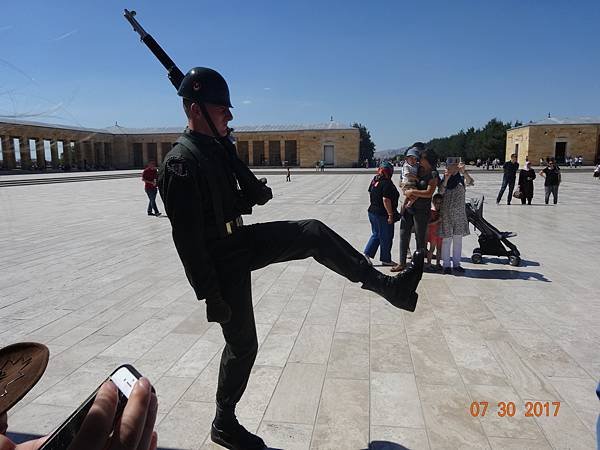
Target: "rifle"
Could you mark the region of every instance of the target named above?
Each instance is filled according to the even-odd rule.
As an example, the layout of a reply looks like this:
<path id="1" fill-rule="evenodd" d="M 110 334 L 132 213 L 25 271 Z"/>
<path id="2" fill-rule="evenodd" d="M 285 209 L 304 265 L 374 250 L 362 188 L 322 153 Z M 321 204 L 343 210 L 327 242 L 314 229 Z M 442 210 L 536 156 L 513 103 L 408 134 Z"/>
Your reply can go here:
<path id="1" fill-rule="evenodd" d="M 223 137 L 215 136 L 224 147 L 227 152 L 237 179 L 243 194 L 249 204 L 250 209 L 254 204 L 263 205 L 272 198 L 272 192 L 270 188 L 266 186 L 267 181 L 265 177 L 259 180 L 239 158 L 235 147 L 230 138 L 231 129 L 229 127 L 227 136 Z M 134 31 L 138 33 L 142 41 L 167 70 L 169 79 L 175 88 L 178 89 L 184 77 L 181 71 L 150 34 L 148 34 L 135 18 L 136 12 L 124 9 L 124 17 L 132 26 Z"/>

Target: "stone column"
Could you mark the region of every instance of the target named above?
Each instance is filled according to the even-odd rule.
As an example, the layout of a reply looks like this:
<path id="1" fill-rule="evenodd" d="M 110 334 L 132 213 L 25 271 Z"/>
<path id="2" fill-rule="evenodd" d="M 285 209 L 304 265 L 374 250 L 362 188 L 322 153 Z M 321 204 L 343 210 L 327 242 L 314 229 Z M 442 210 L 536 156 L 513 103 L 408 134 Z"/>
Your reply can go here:
<path id="1" fill-rule="evenodd" d="M 44 147 L 44 139 L 42 138 L 37 138 L 36 141 L 36 155 L 37 165 L 39 170 L 46 170 L 45 150 Z"/>
<path id="2" fill-rule="evenodd" d="M 250 138 L 248 141 L 248 166 L 252 166 L 254 164 L 253 161 L 253 142 Z"/>
<path id="3" fill-rule="evenodd" d="M 53 169 L 57 169 L 60 163 L 59 159 L 58 148 L 58 140 L 54 138 L 53 138 L 50 143 L 51 147 L 50 146 L 51 160 L 51 165 Z"/>
<path id="4" fill-rule="evenodd" d="M 29 146 L 29 139 L 26 137 L 20 137 L 19 140 L 20 145 L 21 163 L 21 168 L 27 170 L 31 168 L 32 163 L 31 158 L 31 154 Z"/>
<path id="5" fill-rule="evenodd" d="M 78 166 L 78 170 L 83 170 L 83 158 L 84 160 L 83 151 L 83 146 L 82 141 L 80 141 L 76 140 L 75 142 L 74 140 L 74 159 L 73 163 L 77 165 Z"/>
<path id="6" fill-rule="evenodd" d="M 95 151 L 95 141 L 89 139 L 88 144 L 88 148 L 86 152 L 86 156 L 87 160 L 88 168 L 96 164 Z"/>
<path id="7" fill-rule="evenodd" d="M 71 163 L 71 155 L 70 153 L 71 149 L 70 144 L 70 140 L 63 139 L 62 141 L 63 149 L 63 164 L 65 168 L 70 167 Z"/>
<path id="8" fill-rule="evenodd" d="M 285 140 L 280 140 L 280 159 L 283 165 L 286 160 L 285 149 Z M 289 161 L 288 162 L 289 164 Z"/>
<path id="9" fill-rule="evenodd" d="M 96 142 L 94 152 L 97 159 L 96 164 L 103 167 L 105 163 L 104 152 L 104 142 Z"/>

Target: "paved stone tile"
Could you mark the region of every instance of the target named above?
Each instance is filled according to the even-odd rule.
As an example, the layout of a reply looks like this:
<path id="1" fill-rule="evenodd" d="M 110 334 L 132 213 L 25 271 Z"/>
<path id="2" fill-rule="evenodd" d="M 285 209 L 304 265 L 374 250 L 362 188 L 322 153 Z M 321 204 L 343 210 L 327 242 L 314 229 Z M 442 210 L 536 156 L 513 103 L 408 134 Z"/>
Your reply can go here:
<path id="1" fill-rule="evenodd" d="M 368 447 L 369 427 L 369 380 L 330 379 L 326 379 L 324 385 L 311 445 L 311 449 L 356 448 L 364 448 Z"/>
<path id="2" fill-rule="evenodd" d="M 505 258 L 484 257 L 484 264 L 474 265 L 469 262 L 470 250 L 478 245 L 476 232 L 464 238 L 463 257 L 467 272 L 460 277 L 426 273 L 418 289 L 420 299 L 415 313 L 403 312 L 310 259 L 273 265 L 253 272 L 252 279 L 259 345 L 257 364 L 238 412 L 246 428 L 260 431 L 274 448 L 345 448 L 339 443 L 352 442 L 349 448 L 454 448 L 465 446 L 515 449 L 592 448 L 597 412 L 594 388 L 600 376 L 600 306 L 596 300 L 600 287 L 594 263 L 600 250 L 593 238 L 599 216 L 598 184 L 576 172 L 565 173 L 558 207 L 540 205 L 541 184 L 537 183 L 533 207 L 485 204 L 484 217 L 499 229 L 519 232 L 513 240 L 524 258 L 521 268 L 508 266 Z M 0 346 L 23 340 L 39 341 L 50 347 L 51 359 L 42 381 L 9 413 L 10 428 L 17 432 L 46 433 L 63 420 L 118 364 L 132 363 L 158 386 L 161 408 L 159 430 L 161 447 L 218 449 L 206 440 L 214 411 L 216 385 L 223 339 L 220 326 L 206 322 L 204 302 L 196 301 L 171 240 L 169 221 L 145 216 L 146 198 L 136 179 L 2 188 L 3 214 L 0 218 L 0 328 Z M 324 221 L 361 251 L 370 233 L 366 212 L 368 175 L 332 173 L 303 175 L 286 184 L 283 177 L 269 179 L 276 197 L 244 220 L 248 223 L 311 217 Z M 559 417 L 470 418 L 467 407 L 475 400 L 562 401 Z M 467 193 L 493 199 L 500 184 L 500 173 L 475 173 L 476 185 Z M 359 409 L 367 382 L 368 405 Z M 399 241 L 395 239 L 392 257 L 397 258 Z"/>
<path id="3" fill-rule="evenodd" d="M 399 427 L 420 428 L 424 427 L 422 410 L 414 375 L 410 374 L 396 373 L 384 373 L 372 372 L 370 381 L 371 385 L 371 394 L 370 398 L 371 406 L 371 425 Z"/>
<path id="4" fill-rule="evenodd" d="M 317 325 L 305 324 L 300 331 L 288 360 L 290 362 L 324 364 L 328 363 L 333 338 L 334 326 L 330 325 Z"/>
<path id="5" fill-rule="evenodd" d="M 488 440 L 478 419 L 471 416 L 469 410 L 470 400 L 465 390 L 459 385 L 452 386 L 444 385 L 430 385 L 424 384 L 419 386 L 419 393 L 422 403 L 431 449 L 460 448 L 489 448 Z"/>
<path id="6" fill-rule="evenodd" d="M 398 450 L 400 446 L 409 449 L 422 450 L 430 449 L 427 435 L 425 429 L 382 426 L 372 426 L 370 435 L 371 437 L 369 450 Z"/>
<path id="7" fill-rule="evenodd" d="M 285 368 L 264 417 L 268 422 L 277 420 L 285 422 L 305 424 L 313 424 L 316 416 L 326 369 L 325 365 L 288 363 Z"/>
<path id="8" fill-rule="evenodd" d="M 269 447 L 274 449 L 297 450 L 308 450 L 310 446 L 311 437 L 313 429 L 312 425 L 286 423 L 280 423 L 263 421 L 258 431 L 258 433 L 265 441 Z"/>
<path id="9" fill-rule="evenodd" d="M 327 378 L 334 378 L 368 379 L 369 375 L 369 336 L 364 334 L 342 333 L 335 333 L 334 336 L 327 371 Z"/>

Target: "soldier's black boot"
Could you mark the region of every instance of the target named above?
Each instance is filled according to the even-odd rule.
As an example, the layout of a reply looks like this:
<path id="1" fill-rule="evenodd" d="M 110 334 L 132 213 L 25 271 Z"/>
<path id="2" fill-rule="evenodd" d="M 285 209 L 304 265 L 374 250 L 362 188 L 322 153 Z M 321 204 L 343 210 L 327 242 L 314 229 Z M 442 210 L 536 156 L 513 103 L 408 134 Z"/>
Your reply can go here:
<path id="1" fill-rule="evenodd" d="M 424 264 L 424 251 L 420 250 L 413 254 L 412 260 L 407 269 L 395 276 L 390 276 L 383 274 L 373 267 L 368 272 L 367 277 L 361 288 L 373 291 L 381 296 L 398 308 L 413 312 L 416 308 L 418 297 L 416 290 L 422 276 Z"/>
<path id="2" fill-rule="evenodd" d="M 215 443 L 231 450 L 263 450 L 267 448 L 263 440 L 258 436 L 249 432 L 239 423 L 232 409 L 223 409 L 217 406 L 217 414 L 211 426 L 211 440 Z"/>

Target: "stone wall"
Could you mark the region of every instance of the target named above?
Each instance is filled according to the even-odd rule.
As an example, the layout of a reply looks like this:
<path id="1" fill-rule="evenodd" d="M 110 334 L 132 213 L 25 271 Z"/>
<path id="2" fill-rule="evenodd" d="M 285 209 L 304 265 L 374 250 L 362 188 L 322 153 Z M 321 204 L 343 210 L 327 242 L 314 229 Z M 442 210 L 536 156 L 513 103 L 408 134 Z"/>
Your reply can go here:
<path id="1" fill-rule="evenodd" d="M 126 169 L 143 167 L 151 159 L 160 164 L 180 133 L 112 133 L 89 129 L 72 129 L 51 125 L 33 125 L 6 123 L 0 122 L 0 141 L 2 148 L 1 169 L 13 169 L 17 168 L 30 169 L 35 162 L 39 170 L 44 170 L 48 167 L 80 170 L 93 169 Z M 359 129 L 350 128 L 332 130 L 327 129 L 313 130 L 257 132 L 251 131 L 234 133 L 238 142 L 246 142 L 249 165 L 280 166 L 292 153 L 295 147 L 296 160 L 287 162 L 292 166 L 313 167 L 316 161 L 325 160 L 325 147 L 332 146 L 334 167 L 351 167 L 358 162 L 359 152 Z M 261 160 L 254 160 L 254 147 L 259 149 L 262 145 L 265 157 Z M 29 139 L 35 140 L 37 149 L 31 157 L 29 149 Z M 19 159 L 16 151 L 14 141 L 15 137 L 19 139 L 21 150 Z M 46 159 L 44 147 L 50 145 L 50 157 Z M 64 149 L 59 156 L 59 141 Z"/>

